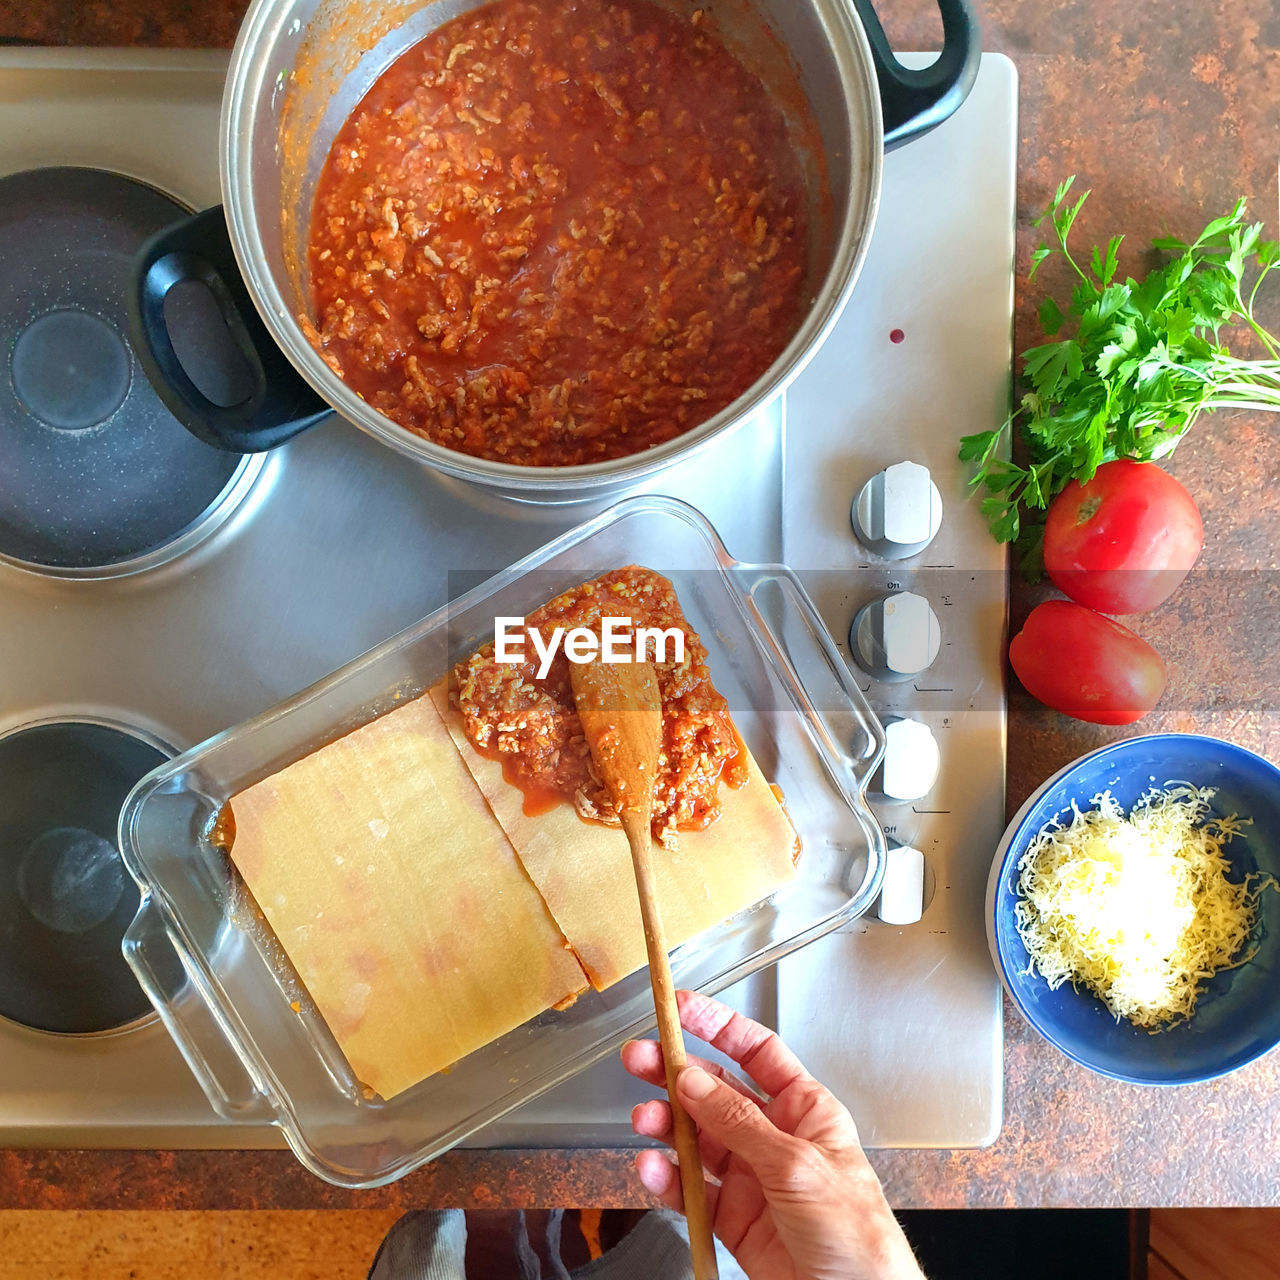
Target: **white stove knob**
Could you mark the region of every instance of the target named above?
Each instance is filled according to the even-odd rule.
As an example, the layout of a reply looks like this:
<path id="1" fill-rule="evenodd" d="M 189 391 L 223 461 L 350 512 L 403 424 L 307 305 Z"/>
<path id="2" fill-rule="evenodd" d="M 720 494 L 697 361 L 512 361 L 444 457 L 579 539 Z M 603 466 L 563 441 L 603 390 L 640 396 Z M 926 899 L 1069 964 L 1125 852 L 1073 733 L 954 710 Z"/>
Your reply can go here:
<path id="1" fill-rule="evenodd" d="M 889 800 L 904 802 L 916 801 L 925 797 L 935 784 L 940 769 L 940 752 L 934 735 L 926 724 L 910 718 L 894 718 L 885 723 L 885 749 L 881 772 L 880 794 Z"/>
<path id="2" fill-rule="evenodd" d="M 890 683 L 911 680 L 930 666 L 936 658 L 942 643 L 939 620 L 925 597 L 904 591 L 891 594 L 870 602 L 855 614 L 849 637 L 850 649 L 859 666 L 873 677 Z"/>
<path id="3" fill-rule="evenodd" d="M 919 921 L 923 913 L 925 885 L 925 862 L 923 854 L 917 849 L 907 846 L 895 846 L 888 849 L 885 873 L 876 914 L 882 922 L 893 925 L 909 925 Z"/>
<path id="4" fill-rule="evenodd" d="M 884 558 L 901 559 L 915 555 L 924 550 L 938 532 L 942 515 L 942 503 L 939 491 L 927 467 L 904 460 L 880 472 L 867 482 L 853 503 L 851 517 L 855 534 L 868 550 Z"/>

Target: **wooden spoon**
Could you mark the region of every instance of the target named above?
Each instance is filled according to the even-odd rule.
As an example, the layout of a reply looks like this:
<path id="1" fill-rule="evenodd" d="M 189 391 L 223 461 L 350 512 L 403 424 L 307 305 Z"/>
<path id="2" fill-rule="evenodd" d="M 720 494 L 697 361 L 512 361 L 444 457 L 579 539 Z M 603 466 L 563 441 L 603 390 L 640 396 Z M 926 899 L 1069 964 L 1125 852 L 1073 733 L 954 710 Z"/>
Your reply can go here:
<path id="1" fill-rule="evenodd" d="M 648 662 L 612 663 L 570 663 L 571 682 L 576 706 L 598 775 L 611 792 L 630 845 L 646 940 L 649 968 L 665 1069 L 695 1280 L 717 1280 L 718 1274 L 696 1127 L 678 1100 L 675 1083 L 687 1060 L 651 860 L 651 816 L 654 780 L 663 737 L 660 695 L 654 666 Z"/>

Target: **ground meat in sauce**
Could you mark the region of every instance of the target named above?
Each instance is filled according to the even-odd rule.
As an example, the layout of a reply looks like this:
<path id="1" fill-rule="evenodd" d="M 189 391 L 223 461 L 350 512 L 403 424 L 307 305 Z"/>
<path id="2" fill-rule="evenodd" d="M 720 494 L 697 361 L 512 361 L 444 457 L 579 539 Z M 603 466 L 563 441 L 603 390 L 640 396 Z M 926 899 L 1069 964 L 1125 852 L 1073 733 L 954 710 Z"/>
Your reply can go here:
<path id="1" fill-rule="evenodd" d="M 672 848 L 678 829 L 703 829 L 719 817 L 718 782 L 738 787 L 746 782 L 746 762 L 724 698 L 712 685 L 704 645 L 685 619 L 670 581 L 650 570 L 630 565 L 569 590 L 525 618 L 525 631 L 537 626 L 548 639 L 554 627 L 586 627 L 599 634 L 601 617 L 630 617 L 636 627 L 680 628 L 685 634 L 684 662 L 655 662 L 663 709 L 663 744 L 654 791 L 653 831 L 656 839 Z M 536 679 L 538 660 L 526 634 L 524 663 L 498 662 L 491 643 L 454 668 L 451 694 L 462 715 L 467 738 L 478 751 L 503 761 L 505 776 L 536 800 L 548 796 L 573 802 L 582 816 L 615 824 L 618 820 L 610 794 L 594 773 L 590 754 L 574 704 L 567 658 L 559 651 L 545 679 Z"/>
<path id="2" fill-rule="evenodd" d="M 529 465 L 571 465 L 626 456 L 678 436 L 732 402 L 768 368 L 794 332 L 802 315 L 807 241 L 804 180 L 781 115 L 762 87 L 718 42 L 701 10 L 684 18 L 643 0 L 501 0 L 446 24 L 398 59 L 378 80 L 336 137 L 317 188 L 308 247 L 315 316 L 303 325 L 328 364 L 366 401 L 402 425 L 442 445 L 476 456 Z"/>

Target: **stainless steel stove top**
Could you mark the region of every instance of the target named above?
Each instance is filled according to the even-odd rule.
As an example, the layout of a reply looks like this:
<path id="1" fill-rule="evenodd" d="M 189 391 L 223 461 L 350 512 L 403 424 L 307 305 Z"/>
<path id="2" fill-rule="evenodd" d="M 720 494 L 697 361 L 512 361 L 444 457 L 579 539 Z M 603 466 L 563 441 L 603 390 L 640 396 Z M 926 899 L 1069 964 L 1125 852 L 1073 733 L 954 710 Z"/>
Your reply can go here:
<path id="1" fill-rule="evenodd" d="M 776 1024 L 812 1067 L 851 1104 L 866 1142 L 880 1146 L 971 1146 L 993 1140 L 1001 1120 L 1001 1001 L 981 930 L 981 894 L 987 863 L 1003 826 L 1004 708 L 1000 657 L 1005 613 L 1004 559 L 965 497 L 954 441 L 1001 418 L 1007 406 L 1011 335 L 1016 78 L 1008 60 L 988 55 L 970 101 L 936 133 L 887 158 L 882 208 L 865 269 L 846 316 L 789 394 L 728 441 L 648 485 L 699 506 L 739 560 L 786 561 L 806 575 L 836 639 L 845 640 L 856 610 L 879 596 L 905 590 L 929 600 L 941 622 L 939 656 L 923 677 L 905 682 L 862 681 L 878 711 L 927 724 L 939 749 L 938 779 L 922 799 L 877 804 L 889 836 L 924 853 L 924 918 L 904 927 L 869 920 L 813 946 L 732 994 L 739 1006 Z M 541 508 L 506 502 L 429 475 L 336 420 L 269 456 L 240 506 L 210 537 L 168 565 L 105 581 L 63 581 L 0 563 L 0 732 L 34 720 L 75 717 L 121 722 L 181 749 L 280 700 L 599 508 Z M 216 53 L 0 51 L 0 174 L 49 165 L 95 165 L 142 179 L 195 208 L 217 201 L 217 116 L 226 56 Z M 0 1021 L 0 1146 L 276 1146 L 276 1132 L 217 1118 L 158 1022 L 94 1037 L 60 1037 Z M 627 1141 L 633 1085 L 608 1062 L 476 1136 L 482 1144 L 577 1145 Z M 923 555 L 892 563 L 867 555 L 850 533 L 850 502 L 872 474 L 905 458 L 929 466 L 943 505 L 940 533 Z"/>

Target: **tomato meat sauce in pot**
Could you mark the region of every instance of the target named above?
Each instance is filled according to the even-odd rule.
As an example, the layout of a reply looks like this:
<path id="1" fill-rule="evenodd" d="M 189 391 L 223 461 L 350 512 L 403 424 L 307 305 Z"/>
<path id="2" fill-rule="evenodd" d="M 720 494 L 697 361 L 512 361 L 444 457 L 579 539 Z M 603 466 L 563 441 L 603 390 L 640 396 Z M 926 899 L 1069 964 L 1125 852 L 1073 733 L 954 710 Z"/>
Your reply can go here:
<path id="1" fill-rule="evenodd" d="M 502 0 L 446 24 L 403 55 L 382 75 L 336 137 L 317 189 L 308 246 L 317 346 L 333 369 L 366 401 L 409 430 L 467 454 L 530 465 L 571 465 L 624 456 L 673 438 L 735 400 L 770 365 L 800 322 L 807 255 L 805 182 L 782 115 L 760 84 L 720 43 L 701 9 L 685 19 L 644 0 Z"/>

